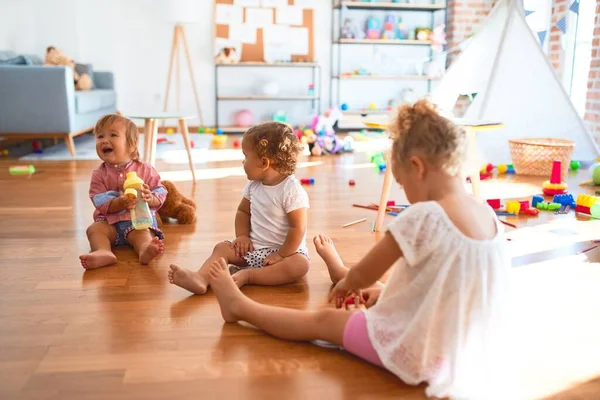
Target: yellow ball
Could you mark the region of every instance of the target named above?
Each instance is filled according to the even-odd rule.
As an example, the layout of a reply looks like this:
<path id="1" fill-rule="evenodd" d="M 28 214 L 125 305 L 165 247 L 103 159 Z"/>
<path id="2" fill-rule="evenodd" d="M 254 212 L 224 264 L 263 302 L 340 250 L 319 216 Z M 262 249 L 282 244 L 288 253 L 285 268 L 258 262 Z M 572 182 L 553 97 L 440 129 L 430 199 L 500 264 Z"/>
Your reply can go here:
<path id="1" fill-rule="evenodd" d="M 174 133 L 174 129 L 170 128 L 169 127 L 166 131 L 166 133 L 170 135 Z"/>
<path id="2" fill-rule="evenodd" d="M 503 164 L 499 164 L 497 167 L 497 170 L 499 174 L 505 174 L 508 168 L 507 165 Z"/>
<path id="3" fill-rule="evenodd" d="M 377 109 L 377 105 L 374 103 L 370 103 L 368 107 L 368 108 L 372 110 Z"/>

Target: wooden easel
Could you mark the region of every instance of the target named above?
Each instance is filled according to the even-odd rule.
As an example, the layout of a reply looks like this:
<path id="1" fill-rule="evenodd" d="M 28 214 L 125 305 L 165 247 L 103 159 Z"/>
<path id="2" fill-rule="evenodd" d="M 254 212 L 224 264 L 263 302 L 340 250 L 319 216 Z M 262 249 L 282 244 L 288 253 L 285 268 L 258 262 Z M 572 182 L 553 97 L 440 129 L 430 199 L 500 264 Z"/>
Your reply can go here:
<path id="1" fill-rule="evenodd" d="M 176 80 L 176 108 L 179 113 L 180 107 L 180 76 L 179 53 L 180 45 L 182 45 L 184 49 L 191 80 L 192 84 L 192 88 L 194 95 L 197 108 L 198 116 L 200 122 L 200 126 L 204 126 L 203 116 L 202 113 L 194 75 L 193 69 L 183 25 L 177 23 L 174 28 L 174 29 L 169 68 L 164 105 L 164 112 L 167 111 L 168 102 L 173 69 L 173 65 L 175 62 Z M 163 119 L 163 127 L 165 121 Z"/>

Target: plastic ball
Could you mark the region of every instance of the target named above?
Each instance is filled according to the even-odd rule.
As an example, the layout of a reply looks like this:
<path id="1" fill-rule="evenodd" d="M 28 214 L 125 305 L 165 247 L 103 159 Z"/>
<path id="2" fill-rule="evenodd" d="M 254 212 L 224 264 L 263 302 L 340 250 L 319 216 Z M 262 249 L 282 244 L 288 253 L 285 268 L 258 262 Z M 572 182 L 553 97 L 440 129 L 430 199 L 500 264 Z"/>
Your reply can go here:
<path id="1" fill-rule="evenodd" d="M 504 164 L 499 164 L 497 167 L 498 173 L 501 174 L 505 174 L 508 169 L 508 167 Z"/>
<path id="2" fill-rule="evenodd" d="M 600 163 L 595 163 L 589 168 L 589 172 L 590 176 L 593 181 L 594 185 L 600 185 Z"/>
<path id="3" fill-rule="evenodd" d="M 323 129 L 319 131 L 318 135 L 320 136 L 324 136 L 326 132 L 325 133 L 325 129 L 324 131 Z"/>
<path id="4" fill-rule="evenodd" d="M 171 128 L 168 128 L 166 131 L 167 134 L 172 135 L 174 132 L 175 131 Z"/>
<path id="5" fill-rule="evenodd" d="M 200 126 L 199 125 L 197 130 L 199 134 L 201 134 L 205 133 L 205 131 L 204 127 Z"/>
<path id="6" fill-rule="evenodd" d="M 581 166 L 581 165 L 580 161 L 574 160 L 573 159 L 570 163 L 570 169 L 574 171 L 578 170 Z"/>
<path id="7" fill-rule="evenodd" d="M 223 134 L 223 130 L 219 128 L 217 130 L 216 128 L 216 133 L 217 135 L 221 135 Z"/>
<path id="8" fill-rule="evenodd" d="M 493 170 L 494 166 L 490 163 L 489 162 L 486 166 L 486 169 L 487 173 L 491 173 Z"/>
<path id="9" fill-rule="evenodd" d="M 195 148 L 195 142 L 194 141 L 190 141 L 190 144 L 191 148 Z"/>
<path id="10" fill-rule="evenodd" d="M 374 103 L 370 103 L 368 107 L 369 109 L 373 110 L 377 109 L 377 105 Z"/>
<path id="11" fill-rule="evenodd" d="M 590 213 L 593 217 L 600 218 L 600 203 L 595 203 L 597 204 L 592 205 L 590 209 Z"/>
<path id="12" fill-rule="evenodd" d="M 238 139 L 236 139 L 233 143 L 233 147 L 236 149 L 240 148 L 241 146 L 241 141 Z"/>
<path id="13" fill-rule="evenodd" d="M 234 120 L 236 125 L 242 127 L 248 127 L 253 125 L 254 123 L 254 116 L 252 112 L 250 110 L 244 109 L 245 110 L 240 110 L 235 113 Z"/>
<path id="14" fill-rule="evenodd" d="M 347 111 L 349 107 L 348 106 L 346 103 L 342 103 L 344 104 L 341 104 L 340 109 L 343 111 Z"/>
<path id="15" fill-rule="evenodd" d="M 351 186 L 355 186 L 356 184 L 355 180 L 349 180 L 349 185 Z"/>

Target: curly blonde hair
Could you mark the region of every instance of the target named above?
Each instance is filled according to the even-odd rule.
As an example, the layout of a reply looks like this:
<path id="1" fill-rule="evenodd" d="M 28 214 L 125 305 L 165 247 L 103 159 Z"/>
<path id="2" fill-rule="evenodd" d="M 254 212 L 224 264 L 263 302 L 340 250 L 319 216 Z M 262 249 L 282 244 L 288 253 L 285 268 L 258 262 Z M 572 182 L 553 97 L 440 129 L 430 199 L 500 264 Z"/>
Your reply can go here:
<path id="1" fill-rule="evenodd" d="M 270 160 L 274 169 L 283 175 L 288 176 L 294 174 L 296 167 L 298 156 L 304 148 L 290 126 L 286 124 L 278 122 L 266 122 L 251 127 L 243 136 L 243 140 L 251 143 L 252 147 L 260 158 L 266 157 Z"/>
<path id="2" fill-rule="evenodd" d="M 133 121 L 127 118 L 117 114 L 108 114 L 100 118 L 95 125 L 93 132 L 95 136 L 109 127 L 116 122 L 122 122 L 125 127 L 126 139 L 128 148 L 134 148 L 130 156 L 132 160 L 138 161 L 140 157 L 139 155 L 138 146 L 139 132 L 137 127 Z"/>
<path id="3" fill-rule="evenodd" d="M 451 176 L 457 175 L 461 172 L 466 153 L 466 131 L 449 120 L 439 115 L 435 106 L 426 100 L 421 100 L 412 105 L 404 105 L 399 107 L 396 118 L 390 128 L 390 133 L 393 140 L 392 151 L 392 159 L 396 165 L 401 165 L 416 153 L 423 157 L 427 162 L 440 168 Z"/>

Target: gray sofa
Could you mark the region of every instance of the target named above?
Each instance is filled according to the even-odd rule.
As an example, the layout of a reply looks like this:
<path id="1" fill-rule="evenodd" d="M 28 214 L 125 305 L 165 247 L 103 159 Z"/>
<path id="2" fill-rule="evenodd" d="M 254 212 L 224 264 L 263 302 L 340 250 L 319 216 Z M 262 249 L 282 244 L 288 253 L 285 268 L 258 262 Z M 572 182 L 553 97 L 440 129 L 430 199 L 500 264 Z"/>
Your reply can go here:
<path id="1" fill-rule="evenodd" d="M 25 57 L 26 65 L 15 65 L 3 64 L 1 60 L 14 60 L 19 58 L 14 52 L 0 52 L 0 137 L 19 139 L 64 138 L 71 155 L 75 155 L 74 137 L 80 134 L 90 132 L 98 119 L 103 115 L 116 112 L 116 93 L 114 87 L 114 78 L 112 72 L 91 72 L 94 88 L 88 91 L 75 91 L 72 70 L 66 67 L 42 66 L 38 57 Z"/>

